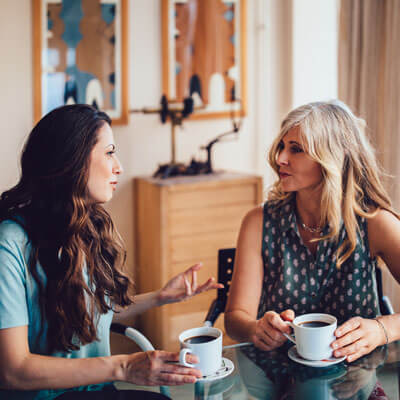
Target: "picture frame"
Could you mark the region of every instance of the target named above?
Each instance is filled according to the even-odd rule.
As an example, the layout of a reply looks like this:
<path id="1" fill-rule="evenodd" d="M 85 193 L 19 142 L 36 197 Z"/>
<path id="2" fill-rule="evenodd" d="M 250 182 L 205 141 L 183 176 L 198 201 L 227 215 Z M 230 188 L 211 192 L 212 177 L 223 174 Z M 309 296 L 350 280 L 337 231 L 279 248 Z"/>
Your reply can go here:
<path id="1" fill-rule="evenodd" d="M 247 7 L 246 0 L 162 0 L 161 16 L 162 42 L 162 84 L 163 92 L 171 102 L 182 103 L 184 98 L 190 96 L 194 99 L 195 112 L 191 114 L 190 119 L 225 118 L 234 116 L 244 116 L 247 112 L 247 44 L 246 31 Z"/>
<path id="2" fill-rule="evenodd" d="M 32 0 L 33 32 L 33 110 L 35 123 L 51 110 L 64 104 L 85 103 L 93 105 L 105 112 L 111 117 L 113 123 L 118 125 L 127 124 L 129 115 L 128 90 L 128 0 L 63 0 Z"/>

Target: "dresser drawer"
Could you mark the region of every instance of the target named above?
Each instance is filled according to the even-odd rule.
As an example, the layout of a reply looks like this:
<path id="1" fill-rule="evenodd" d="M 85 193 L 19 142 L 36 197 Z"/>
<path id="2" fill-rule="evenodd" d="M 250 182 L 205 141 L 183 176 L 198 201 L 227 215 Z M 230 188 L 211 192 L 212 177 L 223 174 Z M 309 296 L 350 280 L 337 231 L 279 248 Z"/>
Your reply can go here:
<path id="1" fill-rule="evenodd" d="M 216 187 L 197 189 L 192 190 L 189 186 L 186 191 L 170 191 L 169 202 L 168 204 L 170 212 L 175 210 L 190 209 L 195 214 L 199 208 L 204 208 L 216 206 L 222 206 L 254 203 L 257 195 L 256 185 L 252 184 L 243 184 L 242 186 L 238 185 L 227 185 L 220 187 Z"/>
<path id="2" fill-rule="evenodd" d="M 204 208 L 200 208 L 196 210 L 192 209 L 180 209 L 171 211 L 168 219 L 170 235 L 173 237 L 185 235 L 190 235 L 214 231 L 238 231 L 240 227 L 240 222 L 247 212 L 253 208 L 254 208 L 254 203 L 248 203 L 229 205 L 221 205 Z"/>

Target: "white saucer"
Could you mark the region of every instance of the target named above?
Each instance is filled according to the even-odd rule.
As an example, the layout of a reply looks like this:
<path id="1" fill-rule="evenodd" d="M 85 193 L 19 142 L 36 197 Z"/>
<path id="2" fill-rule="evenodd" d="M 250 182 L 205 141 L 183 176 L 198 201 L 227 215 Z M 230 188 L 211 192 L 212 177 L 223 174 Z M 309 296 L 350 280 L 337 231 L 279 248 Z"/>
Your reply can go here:
<path id="1" fill-rule="evenodd" d="M 296 346 L 292 346 L 288 351 L 288 357 L 292 360 L 299 363 L 312 367 L 328 367 L 341 362 L 345 360 L 347 356 L 343 356 L 339 358 L 334 357 L 330 357 L 329 359 L 315 361 L 309 360 L 307 360 L 303 358 L 298 354 Z"/>
<path id="2" fill-rule="evenodd" d="M 205 383 L 221 379 L 226 377 L 232 373 L 235 367 L 232 361 L 226 358 L 222 357 L 222 361 L 221 366 L 215 373 L 205 376 L 196 380 L 199 382 Z"/>

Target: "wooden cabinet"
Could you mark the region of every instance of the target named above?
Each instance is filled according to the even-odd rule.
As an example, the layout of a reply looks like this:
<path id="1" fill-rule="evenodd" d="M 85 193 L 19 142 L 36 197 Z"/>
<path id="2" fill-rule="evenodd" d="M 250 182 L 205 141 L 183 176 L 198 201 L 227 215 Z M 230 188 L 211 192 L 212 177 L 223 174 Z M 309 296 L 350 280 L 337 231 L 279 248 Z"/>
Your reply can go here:
<path id="1" fill-rule="evenodd" d="M 173 276 L 199 261 L 203 262 L 203 267 L 198 274 L 200 283 L 210 276 L 217 276 L 217 249 L 235 246 L 242 218 L 252 208 L 262 202 L 262 178 L 252 175 L 222 172 L 203 176 L 169 178 L 164 180 L 152 178 L 135 178 L 136 264 L 136 281 L 138 293 L 142 293 L 159 289 Z M 199 295 L 185 302 L 167 305 L 150 310 L 141 316 L 139 329 L 148 337 L 157 349 L 172 350 L 178 349 L 178 336 L 181 331 L 194 327 L 201 326 L 209 306 L 216 295 L 215 290 Z M 221 316 L 215 326 L 223 328 L 223 319 Z"/>

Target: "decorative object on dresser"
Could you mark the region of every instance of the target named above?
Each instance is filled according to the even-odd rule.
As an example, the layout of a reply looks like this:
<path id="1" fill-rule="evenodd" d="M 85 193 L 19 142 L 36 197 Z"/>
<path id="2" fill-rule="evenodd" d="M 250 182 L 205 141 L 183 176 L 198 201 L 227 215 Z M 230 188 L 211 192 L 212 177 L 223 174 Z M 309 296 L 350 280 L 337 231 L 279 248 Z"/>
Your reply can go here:
<path id="1" fill-rule="evenodd" d="M 242 218 L 249 210 L 262 202 L 263 198 L 262 178 L 254 175 L 231 172 L 219 172 L 214 174 L 179 177 L 166 179 L 143 177 L 135 178 L 135 211 L 136 267 L 135 276 L 138 292 L 142 293 L 155 290 L 164 285 L 172 276 L 197 262 L 202 261 L 204 265 L 199 274 L 199 281 L 211 275 L 217 278 L 218 249 L 235 246 Z M 202 326 L 209 307 L 217 293 L 207 292 L 185 302 L 166 305 L 148 311 L 140 317 L 139 328 L 158 349 L 178 350 L 178 333 L 190 328 Z M 223 317 L 217 321 L 216 327 L 223 329 Z"/>

